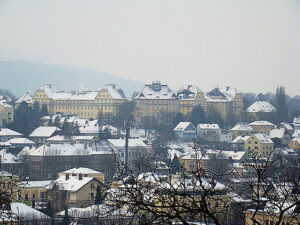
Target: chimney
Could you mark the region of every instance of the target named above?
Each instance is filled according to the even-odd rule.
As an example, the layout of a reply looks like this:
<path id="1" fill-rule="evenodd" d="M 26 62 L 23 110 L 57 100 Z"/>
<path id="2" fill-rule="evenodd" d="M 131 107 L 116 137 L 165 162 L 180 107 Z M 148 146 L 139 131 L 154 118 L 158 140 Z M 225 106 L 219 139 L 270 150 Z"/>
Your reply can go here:
<path id="1" fill-rule="evenodd" d="M 65 174 L 65 180 L 68 180 L 69 178 L 69 174 L 67 174 L 69 173 Z"/>
<path id="2" fill-rule="evenodd" d="M 81 180 L 82 180 L 83 176 L 82 173 L 79 173 L 78 177 L 79 175 L 78 179 Z"/>

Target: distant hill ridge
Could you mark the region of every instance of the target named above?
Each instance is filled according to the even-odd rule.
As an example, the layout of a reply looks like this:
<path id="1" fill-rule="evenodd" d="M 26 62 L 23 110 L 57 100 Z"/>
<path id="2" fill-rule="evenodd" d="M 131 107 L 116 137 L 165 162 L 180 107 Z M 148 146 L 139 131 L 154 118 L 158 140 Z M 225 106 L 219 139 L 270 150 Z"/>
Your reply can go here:
<path id="1" fill-rule="evenodd" d="M 89 69 L 82 69 L 68 66 L 53 64 L 48 64 L 37 62 L 19 60 L 14 61 L 0 61 L 0 89 L 9 89 L 16 97 L 20 97 L 26 92 L 33 94 L 42 84 L 52 84 L 57 87 L 58 90 L 99 90 L 107 84 L 116 84 L 123 89 L 127 97 L 130 97 L 134 91 L 140 91 L 143 86 L 143 84 L 139 82 L 109 74 L 104 72 L 101 72 Z"/>

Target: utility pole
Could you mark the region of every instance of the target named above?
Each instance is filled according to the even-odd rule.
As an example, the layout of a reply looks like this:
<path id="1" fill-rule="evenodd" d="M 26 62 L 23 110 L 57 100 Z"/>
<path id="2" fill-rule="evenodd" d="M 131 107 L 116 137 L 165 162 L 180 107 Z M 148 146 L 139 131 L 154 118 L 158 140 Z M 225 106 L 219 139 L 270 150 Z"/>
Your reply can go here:
<path id="1" fill-rule="evenodd" d="M 126 132 L 125 141 L 125 167 L 127 170 L 128 166 L 128 145 L 130 133 L 130 127 L 129 120 L 126 120 L 125 125 Z"/>

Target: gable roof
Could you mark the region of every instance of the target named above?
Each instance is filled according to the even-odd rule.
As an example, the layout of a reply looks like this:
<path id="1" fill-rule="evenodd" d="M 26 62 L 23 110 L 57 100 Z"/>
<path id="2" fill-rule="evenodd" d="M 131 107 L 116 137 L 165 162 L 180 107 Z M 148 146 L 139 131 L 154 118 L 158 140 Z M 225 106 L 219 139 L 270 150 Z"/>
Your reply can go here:
<path id="1" fill-rule="evenodd" d="M 32 104 L 33 103 L 33 99 L 31 95 L 27 92 L 26 92 L 24 95 L 15 102 L 18 104 L 22 102 L 25 102 L 29 104 Z"/>
<path id="2" fill-rule="evenodd" d="M 285 133 L 285 129 L 283 128 L 274 128 L 276 129 L 272 129 L 269 134 L 270 138 L 281 138 L 283 137 Z"/>
<path id="3" fill-rule="evenodd" d="M 275 112 L 276 110 L 276 108 L 270 103 L 266 101 L 257 101 L 252 104 L 252 105 L 248 107 L 246 111 L 249 112 L 255 112 L 253 113 L 262 112 Z"/>
<path id="4" fill-rule="evenodd" d="M 260 143 L 269 143 L 269 144 L 273 143 L 273 142 L 269 136 L 265 134 L 261 133 L 253 133 L 255 134 L 251 134 L 256 137 Z"/>
<path id="5" fill-rule="evenodd" d="M 194 130 L 196 131 L 196 129 L 192 123 L 190 122 L 179 122 L 177 126 L 172 130 L 177 131 L 183 131 L 187 129 L 189 127 L 190 127 Z"/>
<path id="6" fill-rule="evenodd" d="M 220 129 L 218 124 L 198 124 L 197 127 L 199 129 Z"/>
<path id="7" fill-rule="evenodd" d="M 22 134 L 12 130 L 8 128 L 0 128 L 0 136 L 22 136 Z"/>
<path id="8" fill-rule="evenodd" d="M 103 174 L 103 173 L 93 170 L 89 168 L 80 167 L 78 168 L 73 168 L 62 172 L 60 172 L 65 174 L 66 173 L 81 174 L 79 173 L 84 174 Z"/>
<path id="9" fill-rule="evenodd" d="M 68 180 L 66 180 L 65 176 L 60 176 L 56 181 L 55 179 L 54 184 L 57 184 L 60 190 L 64 190 L 72 192 L 75 192 L 79 190 L 84 186 L 90 182 L 90 181 L 94 180 L 98 182 L 100 182 L 99 181 L 92 177 L 82 177 L 82 179 L 81 180 L 76 177 L 70 176 Z"/>
<path id="10" fill-rule="evenodd" d="M 266 125 L 270 126 L 274 126 L 274 124 L 265 120 L 260 120 L 262 121 L 254 121 L 248 124 L 251 126 L 266 126 Z"/>
<path id="11" fill-rule="evenodd" d="M 136 96 L 136 99 L 177 99 L 176 93 L 171 90 L 168 85 L 160 84 L 160 82 L 154 82 L 151 84 L 146 84 L 143 88 L 141 92 Z"/>
<path id="12" fill-rule="evenodd" d="M 60 131 L 61 129 L 57 127 L 51 126 L 45 127 L 47 126 L 41 126 L 37 128 L 28 136 L 31 137 L 51 137 L 56 131 Z"/>
<path id="13" fill-rule="evenodd" d="M 242 123 L 237 123 L 232 129 L 231 127 L 231 131 L 253 131 L 252 126 L 251 128 L 248 124 Z"/>

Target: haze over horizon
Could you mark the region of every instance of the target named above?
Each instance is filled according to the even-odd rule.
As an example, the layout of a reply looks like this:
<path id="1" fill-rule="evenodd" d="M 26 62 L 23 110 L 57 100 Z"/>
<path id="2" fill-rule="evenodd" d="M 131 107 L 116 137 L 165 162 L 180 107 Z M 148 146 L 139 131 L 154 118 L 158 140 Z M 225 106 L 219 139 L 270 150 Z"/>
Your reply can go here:
<path id="1" fill-rule="evenodd" d="M 39 1 L 35 0 L 19 1 L 0 0 L 0 60 L 14 60 L 19 59 L 71 66 L 78 68 L 88 68 L 145 83 L 149 83 L 153 80 L 160 80 L 176 90 L 184 85 L 191 84 L 199 86 L 203 91 L 207 91 L 217 86 L 222 87 L 228 86 L 235 87 L 244 92 L 274 92 L 277 86 L 284 85 L 288 94 L 293 95 L 300 95 L 298 86 L 300 66 L 300 2 L 296 0 L 267 0 L 262 2 L 258 0 L 246 1 L 231 0 L 227 1 L 171 0 L 161 1 L 157 0 L 145 1 L 132 0 L 128 1 L 84 1 L 80 0 L 52 1 Z"/>

